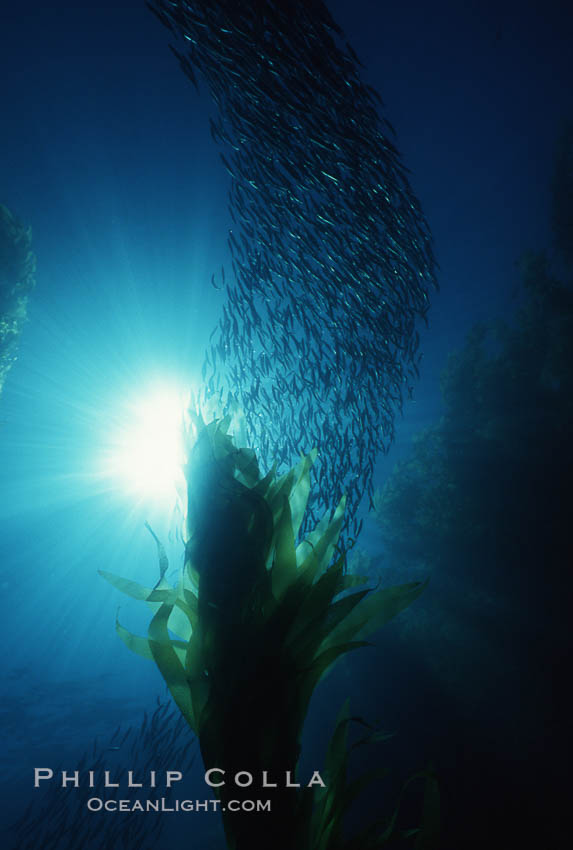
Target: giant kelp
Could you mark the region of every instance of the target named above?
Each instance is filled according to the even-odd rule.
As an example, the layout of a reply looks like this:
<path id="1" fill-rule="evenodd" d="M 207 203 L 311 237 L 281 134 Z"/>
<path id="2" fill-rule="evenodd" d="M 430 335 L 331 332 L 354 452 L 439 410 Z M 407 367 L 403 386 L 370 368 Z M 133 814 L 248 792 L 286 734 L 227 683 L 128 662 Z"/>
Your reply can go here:
<path id="1" fill-rule="evenodd" d="M 545 522 L 528 523 L 527 518 L 547 514 L 548 525 L 554 529 L 550 542 L 564 541 L 565 528 L 554 527 L 569 501 L 562 498 L 571 467 L 570 425 L 573 420 L 573 288 L 556 277 L 545 253 L 525 254 L 520 263 L 524 298 L 513 321 L 493 321 L 473 326 L 462 349 L 450 355 L 440 378 L 445 410 L 440 420 L 416 435 L 410 456 L 397 465 L 376 498 L 376 515 L 391 559 L 405 563 L 449 562 L 464 549 L 468 554 L 460 563 L 492 562 L 488 552 L 495 539 L 498 557 L 502 546 L 506 569 L 519 570 L 519 560 L 528 546 L 525 539 L 537 537 Z"/>
<path id="2" fill-rule="evenodd" d="M 376 499 L 376 518 L 384 540 L 386 562 L 396 575 L 421 569 L 432 573 L 431 592 L 401 628 L 402 646 L 424 662 L 434 697 L 436 717 L 446 716 L 438 748 L 444 763 L 450 762 L 451 778 L 441 769 L 445 787 L 449 784 L 449 846 L 479 846 L 487 846 L 493 833 L 504 846 L 562 846 L 568 835 L 568 767 L 562 755 L 571 748 L 570 632 L 573 550 L 571 540 L 573 456 L 571 429 L 573 414 L 573 280 L 567 276 L 566 252 L 562 243 L 573 206 L 560 195 L 559 251 L 554 265 L 545 251 L 526 254 L 519 264 L 521 279 L 520 302 L 511 318 L 477 324 L 471 330 L 463 347 L 450 355 L 442 375 L 443 415 L 415 438 L 409 457 L 396 466 Z M 472 767 L 467 776 L 460 776 L 455 742 L 466 739 L 471 729 Z M 471 842 L 463 835 L 468 822 L 476 823 Z"/>
<path id="3" fill-rule="evenodd" d="M 244 409 L 250 441 L 267 466 L 275 459 L 285 463 L 310 443 L 320 447 L 319 485 L 311 500 L 308 528 L 344 490 L 348 496 L 347 521 L 354 519 L 363 492 L 371 493 L 375 455 L 393 440 L 395 412 L 418 367 L 416 318 L 427 314 L 429 289 L 436 283 L 429 231 L 394 144 L 392 127 L 381 115 L 381 103 L 375 91 L 361 80 L 358 60 L 321 0 L 265 1 L 244 4 L 230 0 L 158 1 L 149 7 L 182 42 L 174 51 L 185 73 L 196 83 L 195 70 L 205 81 L 219 114 L 210 122 L 214 141 L 223 147 L 222 160 L 231 178 L 229 209 L 234 223 L 228 241 L 234 276 L 226 276 L 227 302 L 204 363 L 205 395 L 219 394 L 224 408 L 230 391 Z"/>
<path id="4" fill-rule="evenodd" d="M 558 135 L 550 187 L 550 222 L 553 252 L 540 250 L 525 252 L 517 263 L 520 286 L 516 292 L 520 300 L 511 319 L 477 323 L 469 330 L 464 347 L 450 355 L 440 378 L 445 411 L 440 419 L 415 436 L 410 457 L 398 464 L 376 497 L 375 515 L 392 561 L 446 563 L 459 558 L 460 550 L 468 552 L 461 562 L 491 562 L 492 540 L 502 552 L 505 569 L 518 571 L 523 558 L 528 561 L 533 551 L 539 552 L 542 539 L 565 552 L 567 547 L 566 518 L 571 502 L 568 493 L 573 461 L 570 445 L 570 429 L 573 416 L 573 280 L 570 273 L 573 254 L 573 123 L 565 121 Z"/>
<path id="5" fill-rule="evenodd" d="M 551 222 L 554 247 L 558 255 L 571 270 L 573 266 L 573 120 L 564 122 L 557 141 L 551 187 Z"/>
<path id="6" fill-rule="evenodd" d="M 343 520 L 344 500 L 296 545 L 310 491 L 310 470 L 317 452 L 308 455 L 286 474 L 278 477 L 274 468 L 262 477 L 254 452 L 236 447 L 227 433 L 229 419 L 199 425 L 187 472 L 189 499 L 186 563 L 175 588 L 162 576 L 153 589 L 102 571 L 105 578 L 128 595 L 147 602 L 154 612 L 146 638 L 135 636 L 117 622 L 117 631 L 130 649 L 155 661 L 185 719 L 198 736 L 205 767 L 224 769 L 228 778 L 242 770 L 255 778 L 247 788 L 226 784 L 219 792 L 229 847 L 243 849 L 262 846 L 323 850 L 346 847 L 377 848 L 394 838 L 395 817 L 389 815 L 384 825 L 369 826 L 357 844 L 342 837 L 342 815 L 365 781 L 346 782 L 346 734 L 349 721 L 348 711 L 342 713 L 328 754 L 326 788 L 273 789 L 260 785 L 264 772 L 283 785 L 286 770 L 294 777 L 299 759 L 302 728 L 311 696 L 318 683 L 340 656 L 364 645 L 364 638 L 415 600 L 423 588 L 419 582 L 372 591 L 361 577 L 345 574 L 345 553 L 337 548 Z M 231 812 L 227 802 L 255 797 L 271 799 L 272 811 L 258 815 Z M 160 563 L 166 556 L 159 544 Z"/>
<path id="7" fill-rule="evenodd" d="M 24 227 L 12 213 L 4 206 L 0 204 L 0 393 L 8 372 L 16 358 L 17 346 L 21 331 L 26 318 L 28 297 L 35 284 L 34 275 L 36 264 L 35 257 L 31 250 L 31 229 Z"/>

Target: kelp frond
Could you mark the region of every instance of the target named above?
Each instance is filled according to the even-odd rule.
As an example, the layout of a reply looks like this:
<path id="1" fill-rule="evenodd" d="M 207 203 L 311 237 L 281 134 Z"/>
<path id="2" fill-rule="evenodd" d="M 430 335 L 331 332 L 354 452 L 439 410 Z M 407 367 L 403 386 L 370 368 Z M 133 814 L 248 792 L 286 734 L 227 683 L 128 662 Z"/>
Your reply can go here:
<path id="1" fill-rule="evenodd" d="M 264 499 L 273 517 L 273 532 L 265 565 L 269 579 L 264 597 L 253 598 L 246 587 L 242 614 L 243 623 L 255 616 L 258 634 L 253 640 L 263 638 L 271 623 L 279 623 L 283 646 L 287 647 L 298 671 L 305 680 L 301 710 L 306 706 L 316 684 L 341 654 L 364 644 L 364 639 L 410 604 L 422 591 L 424 583 L 416 582 L 376 591 L 361 586 L 368 578 L 344 574 L 344 554 L 333 559 L 342 524 L 345 501 L 343 497 L 330 518 L 326 516 L 308 537 L 296 544 L 296 536 L 301 524 L 310 490 L 310 471 L 317 454 L 314 449 L 284 476 L 275 477 L 273 470 L 265 477 L 260 477 L 254 453 L 236 448 L 226 431 L 228 420 L 219 420 L 202 427 L 211 450 L 210 462 L 220 465 L 218 471 L 228 490 L 232 484 L 237 486 L 236 499 L 246 499 L 248 490 Z M 153 589 L 100 570 L 100 574 L 118 589 L 134 598 L 146 601 L 155 613 L 150 625 L 147 642 L 169 687 L 185 679 L 191 694 L 196 678 L 202 679 L 206 665 L 204 638 L 198 619 L 200 576 L 208 567 L 189 558 L 177 586 L 173 587 L 165 580 L 166 556 L 158 540 L 161 579 Z M 166 648 L 180 649 L 184 644 L 186 648 L 186 660 L 182 665 L 176 653 L 170 654 Z M 198 714 L 192 725 L 197 735 L 202 731 Z M 118 632 L 124 641 L 129 633 L 118 624 Z M 190 541 L 198 530 L 190 528 Z M 211 498 L 222 500 L 221 492 Z"/>
<path id="2" fill-rule="evenodd" d="M 178 585 L 172 588 L 166 580 L 166 556 L 159 544 L 160 580 L 153 589 L 100 571 L 120 591 L 146 602 L 154 612 L 146 638 L 133 636 L 118 621 L 117 632 L 130 649 L 155 661 L 185 719 L 198 736 L 206 766 L 260 770 L 296 770 L 303 724 L 314 688 L 343 654 L 367 644 L 365 638 L 411 603 L 421 592 L 424 584 L 417 582 L 375 591 L 366 586 L 367 578 L 345 574 L 345 555 L 337 550 L 345 506 L 344 496 L 329 517 L 325 516 L 305 539 L 297 540 L 310 492 L 310 474 L 317 452 L 313 450 L 284 475 L 277 476 L 274 469 L 262 477 L 254 452 L 236 447 L 227 432 L 229 419 L 205 423 L 196 420 L 197 439 L 187 467 L 189 497 L 186 560 Z M 316 796 L 312 819 L 304 814 L 312 788 L 290 797 L 287 809 L 272 816 L 289 822 L 289 835 L 297 835 L 298 846 L 321 850 L 340 846 L 340 817 L 364 783 L 346 784 L 346 714 L 342 715 L 328 755 L 329 788 L 326 794 Z M 243 847 L 238 837 L 230 846 Z"/>

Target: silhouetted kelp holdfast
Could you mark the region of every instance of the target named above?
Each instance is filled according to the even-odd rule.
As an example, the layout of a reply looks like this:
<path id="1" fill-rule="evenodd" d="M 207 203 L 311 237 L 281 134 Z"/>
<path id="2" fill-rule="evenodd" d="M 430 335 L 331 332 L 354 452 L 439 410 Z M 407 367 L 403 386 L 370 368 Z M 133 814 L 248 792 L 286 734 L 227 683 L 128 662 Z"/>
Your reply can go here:
<path id="1" fill-rule="evenodd" d="M 318 481 L 303 528 L 307 531 L 344 490 L 349 498 L 344 524 L 357 537 L 357 508 L 364 492 L 372 499 L 372 476 L 377 453 L 388 449 L 394 437 L 394 416 L 419 369 L 417 319 L 427 317 L 430 291 L 436 284 L 430 233 L 395 146 L 392 126 L 381 116 L 382 104 L 376 92 L 360 79 L 358 60 L 321 0 L 238 2 L 234 0 L 160 0 L 149 7 L 180 41 L 172 49 L 193 85 L 204 80 L 218 113 L 210 122 L 213 140 L 225 150 L 220 157 L 230 177 L 229 210 L 233 224 L 227 239 L 234 273 L 211 283 L 226 290 L 227 300 L 203 364 L 204 398 L 217 397 L 226 413 L 231 392 L 246 414 L 248 441 L 267 468 L 274 460 L 285 466 L 309 444 L 319 446 Z"/>
<path id="2" fill-rule="evenodd" d="M 348 705 L 341 712 L 321 776 L 326 787 L 264 788 L 261 776 L 296 775 L 303 724 L 314 688 L 342 654 L 367 644 L 364 639 L 415 600 L 425 586 L 418 582 L 377 590 L 366 587 L 367 578 L 344 573 L 344 553 L 336 554 L 346 500 L 342 498 L 330 519 L 328 513 L 306 537 L 298 539 L 310 491 L 310 472 L 316 457 L 315 449 L 286 474 L 278 477 L 274 468 L 262 477 L 253 451 L 236 447 L 227 432 L 230 417 L 206 424 L 197 416 L 195 424 L 197 436 L 187 467 L 189 500 L 186 559 L 176 586 L 170 586 L 164 575 L 153 589 L 100 570 L 105 578 L 128 595 L 146 602 L 154 612 L 146 638 L 133 635 L 117 622 L 117 632 L 131 650 L 155 661 L 180 711 L 197 735 L 206 771 L 217 768 L 229 774 L 250 773 L 255 781 L 243 788 L 228 784 L 215 789 L 220 803 L 229 848 L 268 847 L 322 850 L 381 847 L 395 834 L 396 814 L 368 828 L 358 844 L 342 836 L 342 818 L 349 804 L 367 782 L 364 777 L 351 783 L 346 781 Z M 230 800 L 250 800 L 259 797 L 271 800 L 271 811 L 259 815 L 231 812 L 227 805 Z M 232 595 L 217 584 L 234 576 Z M 431 773 L 425 774 L 430 796 L 436 788 Z M 373 730 L 367 738 L 377 739 Z"/>

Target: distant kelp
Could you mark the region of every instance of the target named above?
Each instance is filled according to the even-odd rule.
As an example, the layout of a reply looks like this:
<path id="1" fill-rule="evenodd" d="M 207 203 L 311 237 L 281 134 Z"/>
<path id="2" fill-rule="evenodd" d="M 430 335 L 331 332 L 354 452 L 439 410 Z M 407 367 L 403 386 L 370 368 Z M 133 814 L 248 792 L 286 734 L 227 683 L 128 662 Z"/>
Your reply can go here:
<path id="1" fill-rule="evenodd" d="M 0 205 L 0 393 L 8 372 L 16 358 L 17 347 L 20 334 L 26 318 L 28 297 L 35 284 L 34 275 L 37 261 L 31 250 L 31 228 L 25 228 L 5 206 Z"/>
<path id="2" fill-rule="evenodd" d="M 415 436 L 410 456 L 398 464 L 375 499 L 375 513 L 391 562 L 403 564 L 480 563 L 480 573 L 491 560 L 489 547 L 495 539 L 498 557 L 503 549 L 505 568 L 520 572 L 524 538 L 537 538 L 544 528 L 553 527 L 571 500 L 562 501 L 572 465 L 570 434 L 573 410 L 573 286 L 558 280 L 545 253 L 525 254 L 520 263 L 524 296 L 513 320 L 477 324 L 469 332 L 463 349 L 450 355 L 440 378 L 445 409 L 442 418 Z M 553 540 L 564 537 L 567 520 L 562 528 L 554 528 Z"/>
<path id="3" fill-rule="evenodd" d="M 460 349 L 450 354 L 441 375 L 443 411 L 439 419 L 415 436 L 409 455 L 395 467 L 376 499 L 375 515 L 383 536 L 385 562 L 390 575 L 431 574 L 430 590 L 411 617 L 406 613 L 399 625 L 401 643 L 420 659 L 428 674 L 428 693 L 434 693 L 435 731 L 444 765 L 450 761 L 450 775 L 443 774 L 447 795 L 449 847 L 488 847 L 495 833 L 497 845 L 509 847 L 563 847 L 569 842 L 570 766 L 562 754 L 571 750 L 571 601 L 573 597 L 573 554 L 571 533 L 573 461 L 573 279 L 563 251 L 526 253 L 520 261 L 521 284 L 513 317 L 475 324 Z M 559 248 L 573 203 L 562 193 L 559 230 L 553 218 L 553 248 Z M 459 762 L 459 740 L 467 741 L 471 728 L 472 764 L 463 777 Z M 564 158 L 561 151 L 555 171 L 563 173 Z"/>
<path id="4" fill-rule="evenodd" d="M 573 267 L 573 119 L 563 123 L 558 139 L 554 163 L 551 190 L 551 221 L 554 246 L 558 254 L 569 267 L 570 272 Z"/>
<path id="5" fill-rule="evenodd" d="M 394 416 L 418 368 L 416 319 L 426 315 L 436 275 L 429 230 L 394 144 L 392 126 L 380 116 L 381 102 L 376 92 L 360 79 L 358 60 L 321 0 L 295 0 L 287 5 L 271 0 L 244 4 L 232 0 L 158 1 L 149 7 L 172 32 L 181 36 L 184 43 L 174 50 L 186 75 L 196 84 L 195 71 L 200 72 L 219 111 L 210 128 L 215 142 L 223 147 L 222 161 L 231 178 L 229 209 L 234 223 L 228 241 L 234 275 L 212 283 L 218 288 L 226 287 L 228 299 L 204 363 L 205 396 L 218 395 L 225 410 L 229 392 L 237 398 L 246 416 L 249 441 L 267 467 L 274 459 L 282 463 L 315 445 L 319 447 L 318 483 L 303 530 L 308 530 L 329 505 L 347 492 L 346 522 L 356 534 L 356 510 L 364 491 L 372 497 L 372 478 L 376 454 L 389 448 L 394 434 Z"/>
<path id="6" fill-rule="evenodd" d="M 91 752 L 83 756 L 78 764 L 53 767 L 55 777 L 63 770 L 80 772 L 79 788 L 64 788 L 52 781 L 44 792 L 35 791 L 41 798 L 33 800 L 19 819 L 11 828 L 14 850 L 101 850 L 105 848 L 111 850 L 155 850 L 165 821 L 165 813 L 128 811 L 114 817 L 105 812 L 89 812 L 86 807 L 88 799 L 102 795 L 101 785 L 89 788 L 84 778 L 90 770 L 99 778 L 108 769 L 120 787 L 105 788 L 105 798 L 136 800 L 142 789 L 126 787 L 127 771 L 134 770 L 134 781 L 144 781 L 154 770 L 158 776 L 168 770 L 189 771 L 195 759 L 196 747 L 183 719 L 169 702 L 162 702 L 158 699 L 156 708 L 149 716 L 146 712 L 139 727 L 129 727 L 124 732 L 119 726 L 107 742 L 95 739 Z M 156 794 L 169 801 L 176 792 L 176 787 L 163 787 Z"/>

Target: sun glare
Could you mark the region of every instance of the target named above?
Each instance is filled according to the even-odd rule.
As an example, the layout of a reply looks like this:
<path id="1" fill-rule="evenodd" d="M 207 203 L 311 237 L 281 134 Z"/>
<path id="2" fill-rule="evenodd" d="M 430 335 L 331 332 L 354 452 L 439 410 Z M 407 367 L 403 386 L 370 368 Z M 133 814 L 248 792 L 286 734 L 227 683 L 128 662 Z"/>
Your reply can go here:
<path id="1" fill-rule="evenodd" d="M 184 458 L 184 427 L 185 397 L 181 391 L 168 385 L 154 385 L 143 394 L 127 401 L 106 464 L 107 475 L 114 479 L 122 488 L 140 500 L 173 505 L 184 482 L 183 470 Z"/>

